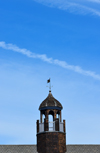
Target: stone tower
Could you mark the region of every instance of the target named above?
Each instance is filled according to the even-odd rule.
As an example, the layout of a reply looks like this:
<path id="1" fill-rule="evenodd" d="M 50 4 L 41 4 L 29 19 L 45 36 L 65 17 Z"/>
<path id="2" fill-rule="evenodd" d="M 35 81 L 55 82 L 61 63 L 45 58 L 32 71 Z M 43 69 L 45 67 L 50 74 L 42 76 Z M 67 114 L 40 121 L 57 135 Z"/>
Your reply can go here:
<path id="1" fill-rule="evenodd" d="M 65 125 L 65 121 L 64 119 L 62 123 L 61 111 L 63 108 L 60 102 L 54 98 L 50 90 L 48 95 L 46 99 L 41 103 L 39 107 L 40 113 L 40 123 L 38 119 L 37 122 L 37 152 L 40 153 L 65 153 L 66 151 L 66 136 Z M 49 121 L 49 115 L 51 116 L 52 114 L 52 122 Z M 44 120 L 43 118 L 44 115 Z"/>

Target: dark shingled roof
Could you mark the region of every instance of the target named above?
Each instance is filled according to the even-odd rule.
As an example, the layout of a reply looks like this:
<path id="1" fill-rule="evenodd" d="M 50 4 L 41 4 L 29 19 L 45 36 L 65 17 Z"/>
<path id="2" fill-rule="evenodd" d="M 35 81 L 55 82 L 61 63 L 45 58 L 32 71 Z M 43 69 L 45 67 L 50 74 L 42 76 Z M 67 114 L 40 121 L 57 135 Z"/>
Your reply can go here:
<path id="1" fill-rule="evenodd" d="M 37 149 L 36 145 L 0 145 L 0 153 L 38 153 L 37 150 Z"/>
<path id="2" fill-rule="evenodd" d="M 50 90 L 49 93 L 46 99 L 40 104 L 39 109 L 40 111 L 41 108 L 50 106 L 51 108 L 52 106 L 55 107 L 53 106 L 60 107 L 62 109 L 63 108 L 61 104 L 58 100 L 54 98 Z"/>
<path id="3" fill-rule="evenodd" d="M 36 145 L 0 145 L 0 153 L 38 153 L 37 150 L 37 149 Z M 65 153 L 100 153 L 100 145 L 68 145 L 66 146 L 67 148 L 67 152 Z"/>

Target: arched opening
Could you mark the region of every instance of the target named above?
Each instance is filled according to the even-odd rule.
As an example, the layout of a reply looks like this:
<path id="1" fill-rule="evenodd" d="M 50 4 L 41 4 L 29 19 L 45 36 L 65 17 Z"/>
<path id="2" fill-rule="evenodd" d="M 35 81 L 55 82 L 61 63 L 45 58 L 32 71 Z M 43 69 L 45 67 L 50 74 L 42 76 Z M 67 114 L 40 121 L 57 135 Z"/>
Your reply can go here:
<path id="1" fill-rule="evenodd" d="M 56 118 L 59 118 L 59 116 L 60 115 L 56 114 Z"/>
<path id="2" fill-rule="evenodd" d="M 49 115 L 48 120 L 49 118 L 49 122 L 53 122 L 53 116 L 51 115 Z"/>
<path id="3" fill-rule="evenodd" d="M 40 123 L 43 123 L 44 121 L 45 115 L 45 111 L 40 111 Z"/>
<path id="4" fill-rule="evenodd" d="M 44 122 L 45 116 L 43 113 L 42 118 L 43 123 Z"/>
<path id="5" fill-rule="evenodd" d="M 53 122 L 54 118 L 54 112 L 53 111 L 49 111 L 48 118 L 49 122 Z"/>
<path id="6" fill-rule="evenodd" d="M 54 129 L 54 112 L 53 111 L 49 111 L 48 118 L 49 127 L 49 131 L 53 131 Z"/>

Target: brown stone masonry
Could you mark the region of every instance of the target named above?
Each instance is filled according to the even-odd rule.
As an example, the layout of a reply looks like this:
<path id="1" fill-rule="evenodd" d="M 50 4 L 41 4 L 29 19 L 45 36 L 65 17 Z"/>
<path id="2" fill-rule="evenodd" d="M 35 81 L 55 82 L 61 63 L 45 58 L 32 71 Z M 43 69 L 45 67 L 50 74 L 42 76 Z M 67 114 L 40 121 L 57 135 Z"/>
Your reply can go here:
<path id="1" fill-rule="evenodd" d="M 38 133 L 37 136 L 37 149 L 38 153 L 65 153 L 66 151 L 66 146 L 65 133 L 61 132 L 46 132 L 42 133 Z"/>

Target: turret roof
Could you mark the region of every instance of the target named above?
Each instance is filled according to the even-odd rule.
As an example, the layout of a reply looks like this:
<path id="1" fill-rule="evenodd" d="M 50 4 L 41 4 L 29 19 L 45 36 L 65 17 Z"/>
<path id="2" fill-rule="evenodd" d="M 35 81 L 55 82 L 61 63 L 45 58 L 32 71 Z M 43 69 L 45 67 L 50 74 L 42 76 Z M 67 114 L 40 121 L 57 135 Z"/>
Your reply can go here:
<path id="1" fill-rule="evenodd" d="M 49 93 L 46 99 L 40 104 L 39 109 L 39 110 L 44 107 L 60 107 L 62 109 L 63 108 L 61 104 L 58 100 L 54 98 L 50 90 Z"/>

